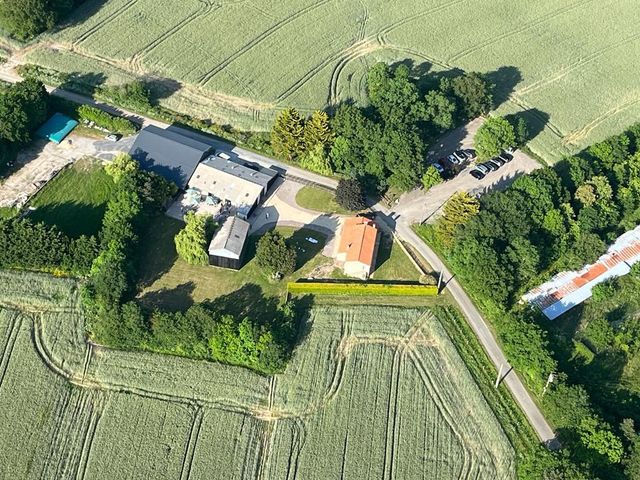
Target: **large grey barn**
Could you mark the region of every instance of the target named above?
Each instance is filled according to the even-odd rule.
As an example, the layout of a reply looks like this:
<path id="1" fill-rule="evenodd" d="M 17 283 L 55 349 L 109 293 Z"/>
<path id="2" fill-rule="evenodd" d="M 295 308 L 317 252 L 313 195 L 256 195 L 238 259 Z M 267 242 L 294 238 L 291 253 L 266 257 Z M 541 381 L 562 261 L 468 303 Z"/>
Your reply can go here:
<path id="1" fill-rule="evenodd" d="M 146 126 L 139 134 L 130 152 L 131 156 L 140 163 L 141 168 L 154 172 L 175 183 L 183 191 L 199 163 L 213 152 L 214 147 L 171 130 L 164 130 L 155 126 Z"/>
<path id="2" fill-rule="evenodd" d="M 225 221 L 222 226 L 215 234 L 208 248 L 209 260 L 210 265 L 226 268 L 238 270 L 242 267 L 242 259 L 250 227 L 249 223 L 235 216 L 230 216 Z"/>

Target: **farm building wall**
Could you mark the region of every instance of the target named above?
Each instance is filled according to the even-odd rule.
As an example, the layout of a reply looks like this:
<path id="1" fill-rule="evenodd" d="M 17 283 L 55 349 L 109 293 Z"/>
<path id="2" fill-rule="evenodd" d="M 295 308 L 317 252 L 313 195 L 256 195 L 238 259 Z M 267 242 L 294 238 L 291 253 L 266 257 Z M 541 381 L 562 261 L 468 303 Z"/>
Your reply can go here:
<path id="1" fill-rule="evenodd" d="M 209 263 L 211 266 L 215 266 L 228 269 L 239 270 L 242 266 L 242 256 L 238 259 L 234 259 L 226 257 L 211 255 L 209 255 Z"/>

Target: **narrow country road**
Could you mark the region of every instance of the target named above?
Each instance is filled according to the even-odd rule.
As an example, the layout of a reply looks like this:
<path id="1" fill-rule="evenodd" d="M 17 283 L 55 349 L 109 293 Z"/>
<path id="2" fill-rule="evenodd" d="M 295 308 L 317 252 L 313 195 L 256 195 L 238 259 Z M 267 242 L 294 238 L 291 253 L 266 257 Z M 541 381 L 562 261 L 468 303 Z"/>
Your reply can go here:
<path id="1" fill-rule="evenodd" d="M 503 369 L 506 374 L 503 381 L 523 411 L 542 442 L 550 448 L 557 448 L 558 444 L 555 434 L 531 396 L 515 372 L 509 365 L 507 359 L 480 313 L 458 282 L 450 273 L 437 255 L 412 230 L 409 221 L 396 214 L 390 213 L 380 205 L 376 205 L 373 209 L 381 213 L 384 220 L 389 226 L 395 229 L 400 238 L 418 251 L 432 266 L 434 270 L 442 272 L 445 283 L 497 370 Z M 241 158 L 268 166 L 274 166 L 284 171 L 289 175 L 333 189 L 337 186 L 337 181 L 284 163 L 216 139 L 210 136 L 174 126 L 96 101 L 91 98 L 67 91 L 48 87 L 51 94 L 79 104 L 91 105 L 113 114 L 124 116 L 144 126 L 154 125 L 164 129 L 170 128 L 186 136 L 200 140 L 211 145 L 219 151 L 233 152 Z M 9 61 L 0 67 L 0 80 L 13 83 L 23 80 L 13 70 L 14 65 Z"/>

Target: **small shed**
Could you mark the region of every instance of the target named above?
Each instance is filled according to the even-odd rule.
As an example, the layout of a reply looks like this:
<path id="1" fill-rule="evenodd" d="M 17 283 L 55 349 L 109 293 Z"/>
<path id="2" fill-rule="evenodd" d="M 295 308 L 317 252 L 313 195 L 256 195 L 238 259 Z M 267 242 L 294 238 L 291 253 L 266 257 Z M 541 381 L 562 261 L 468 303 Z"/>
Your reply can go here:
<path id="1" fill-rule="evenodd" d="M 226 219 L 222 226 L 215 234 L 208 248 L 209 261 L 210 265 L 231 269 L 238 270 L 242 267 L 242 259 L 250 227 L 249 223 L 236 216 L 231 216 Z"/>
<path id="2" fill-rule="evenodd" d="M 47 139 L 57 144 L 59 144 L 75 129 L 78 124 L 78 122 L 67 116 L 60 113 L 56 113 L 35 132 L 38 137 Z"/>

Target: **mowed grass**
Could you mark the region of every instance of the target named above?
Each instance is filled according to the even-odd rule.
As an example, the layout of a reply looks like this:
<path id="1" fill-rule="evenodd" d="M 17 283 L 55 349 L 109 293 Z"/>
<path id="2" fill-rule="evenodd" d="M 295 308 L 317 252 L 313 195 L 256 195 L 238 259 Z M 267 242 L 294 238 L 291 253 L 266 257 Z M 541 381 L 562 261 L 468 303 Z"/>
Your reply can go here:
<path id="1" fill-rule="evenodd" d="M 325 189 L 312 186 L 305 186 L 299 190 L 296 196 L 296 202 L 300 207 L 323 213 L 333 214 L 348 215 L 355 213 L 342 207 L 335 201 L 335 194 Z"/>
<path id="2" fill-rule="evenodd" d="M 30 213 L 28 218 L 35 222 L 43 222 L 48 225 L 55 226 L 65 233 L 74 237 L 97 234 L 101 226 L 107 202 L 113 187 L 113 181 L 108 175 L 99 161 L 87 158 L 80 160 L 62 171 L 41 190 L 29 204 L 37 210 Z"/>
<path id="3" fill-rule="evenodd" d="M 116 83 L 151 74 L 162 79 L 162 103 L 172 108 L 246 128 L 267 128 L 276 112 L 289 104 L 307 112 L 350 98 L 363 100 L 366 70 L 376 61 L 412 61 L 417 75 L 460 69 L 487 72 L 496 87 L 496 103 L 501 113 L 524 112 L 535 135 L 531 150 L 549 161 L 611 135 L 637 119 L 640 112 L 640 85 L 636 79 L 640 64 L 640 36 L 636 25 L 637 5 L 635 0 L 598 1 L 542 0 L 535 2 L 514 2 L 510 0 L 398 0 L 391 9 L 386 0 L 327 0 L 257 1 L 245 3 L 157 0 L 89 0 L 78 10 L 69 27 L 45 39 L 26 56 L 28 61 L 79 75 L 98 73 L 93 83 Z"/>
<path id="4" fill-rule="evenodd" d="M 274 281 L 268 278 L 257 265 L 254 256 L 257 242 L 261 236 L 251 235 L 245 253 L 245 263 L 239 271 L 229 270 L 211 266 L 196 266 L 190 265 L 178 258 L 175 250 L 174 237 L 184 226 L 183 222 L 164 216 L 159 216 L 153 221 L 148 233 L 141 240 L 142 249 L 140 261 L 140 284 L 142 291 L 140 298 L 143 303 L 151 307 L 160 307 L 172 309 L 183 309 L 194 302 L 217 299 L 222 296 L 235 295 L 240 299 L 260 301 L 262 295 L 271 297 L 283 295 L 286 291 L 286 283 L 309 275 L 315 268 L 332 263 L 332 259 L 323 256 L 322 251 L 327 237 L 315 231 L 285 227 L 276 228 L 297 251 L 298 256 L 296 272 L 280 281 Z M 315 245 L 307 241 L 308 236 L 320 241 Z"/>
<path id="5" fill-rule="evenodd" d="M 266 378 L 242 368 L 149 353 L 115 351 L 86 344 L 79 305 L 61 310 L 58 304 L 73 305 L 79 295 L 73 281 L 24 272 L 0 272 L 5 282 L 0 292 L 0 358 L 5 369 L 0 370 L 0 476 L 16 478 L 96 478 L 107 472 L 113 480 L 136 478 L 169 479 L 189 472 L 189 477 L 231 480 L 246 478 L 323 480 L 329 478 L 364 480 L 384 478 L 468 478 L 515 479 L 516 456 L 500 424 L 439 321 L 440 309 L 375 306 L 316 306 L 309 313 L 307 327 L 286 371 L 275 378 Z"/>

